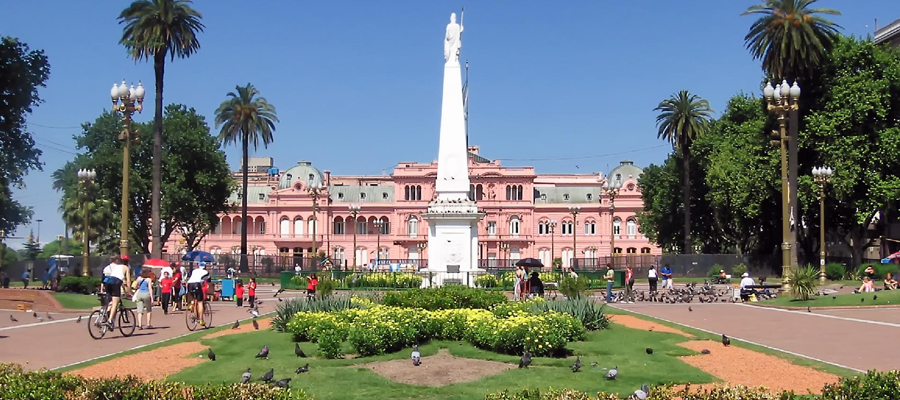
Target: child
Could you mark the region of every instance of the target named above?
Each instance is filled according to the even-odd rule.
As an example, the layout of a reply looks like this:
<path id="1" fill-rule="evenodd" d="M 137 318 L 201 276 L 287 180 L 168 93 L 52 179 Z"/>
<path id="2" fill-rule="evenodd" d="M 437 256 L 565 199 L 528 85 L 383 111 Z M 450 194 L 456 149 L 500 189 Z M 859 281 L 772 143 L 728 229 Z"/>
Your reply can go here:
<path id="1" fill-rule="evenodd" d="M 239 279 L 236 284 L 235 290 L 235 294 L 237 307 L 242 307 L 244 290 L 242 282 Z"/>
<path id="2" fill-rule="evenodd" d="M 182 286 L 182 274 L 180 270 L 176 268 L 174 271 L 172 282 L 174 295 L 174 299 L 176 310 L 181 310 L 181 302 L 183 293 Z"/>
<path id="3" fill-rule="evenodd" d="M 257 285 L 256 280 L 255 278 L 250 278 L 248 286 L 248 299 L 250 308 L 255 308 L 256 304 L 255 299 Z"/>
<path id="4" fill-rule="evenodd" d="M 172 278 L 169 276 L 169 272 L 163 272 L 163 277 L 160 281 L 161 301 L 161 306 L 164 312 L 164 315 L 167 315 L 170 302 L 171 302 L 171 294 L 173 282 Z"/>
<path id="5" fill-rule="evenodd" d="M 316 291 L 316 287 L 318 284 L 318 280 L 316 274 L 311 274 L 308 280 L 307 293 L 307 297 L 312 300 L 315 296 Z"/>

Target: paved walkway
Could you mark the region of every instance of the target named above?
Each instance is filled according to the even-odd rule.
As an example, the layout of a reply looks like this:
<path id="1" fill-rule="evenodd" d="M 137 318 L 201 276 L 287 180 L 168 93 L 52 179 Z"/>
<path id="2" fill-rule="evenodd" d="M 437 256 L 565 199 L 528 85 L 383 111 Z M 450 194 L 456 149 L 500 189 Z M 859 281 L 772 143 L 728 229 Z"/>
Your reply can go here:
<path id="1" fill-rule="evenodd" d="M 46 313 L 38 313 L 45 319 L 40 323 L 29 313 L 13 311 L 0 311 L 0 362 L 12 362 L 22 364 L 28 369 L 57 368 L 99 357 L 130 350 L 134 348 L 153 344 L 190 333 L 186 326 L 183 312 L 172 312 L 168 315 L 163 315 L 161 308 L 154 308 L 153 317 L 154 330 L 138 330 L 130 337 L 123 337 L 118 330 L 110 332 L 101 340 L 92 339 L 87 330 L 87 319 L 88 311 L 82 314 L 53 314 L 54 321 L 46 320 Z M 233 302 L 213 302 L 213 326 L 219 326 L 233 323 L 237 319 L 244 320 L 252 317 L 248 312 L 248 307 L 237 308 Z M 278 301 L 272 297 L 277 287 L 261 286 L 257 292 L 263 303 L 259 308 L 261 313 L 266 313 L 274 310 Z M 278 297 L 300 296 L 299 291 L 295 294 L 285 293 Z M 77 315 L 85 315 L 82 323 L 76 323 Z M 8 315 L 12 315 L 20 321 L 16 323 L 11 322 Z"/>
<path id="2" fill-rule="evenodd" d="M 886 370 L 900 369 L 900 359 L 892 352 L 885 352 L 878 350 L 885 345 L 892 347 L 900 333 L 900 308 L 886 309 L 824 310 L 811 312 L 782 310 L 739 304 L 692 304 L 693 313 L 689 311 L 687 305 L 637 304 L 616 304 L 615 307 L 718 334 L 725 334 L 731 337 L 840 366 L 863 371 L 871 369 Z"/>

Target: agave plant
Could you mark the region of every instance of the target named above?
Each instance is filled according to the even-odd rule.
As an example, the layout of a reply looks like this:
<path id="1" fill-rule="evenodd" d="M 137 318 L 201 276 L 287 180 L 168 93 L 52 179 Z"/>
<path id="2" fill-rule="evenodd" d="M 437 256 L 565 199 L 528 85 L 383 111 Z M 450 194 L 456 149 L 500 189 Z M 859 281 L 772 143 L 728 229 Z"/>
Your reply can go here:
<path id="1" fill-rule="evenodd" d="M 589 330 L 595 330 L 608 329 L 609 325 L 609 319 L 604 314 L 604 309 L 605 305 L 601 305 L 589 299 L 558 300 L 535 302 L 531 305 L 531 313 L 538 314 L 552 310 L 558 312 L 568 314 L 581 321 L 585 328 Z"/>
<path id="2" fill-rule="evenodd" d="M 283 332 L 287 324 L 294 315 L 300 312 L 329 312 L 338 311 L 351 308 L 359 308 L 351 303 L 350 297 L 328 297 L 326 298 L 319 298 L 312 300 L 308 300 L 304 298 L 295 298 L 287 300 L 278 304 L 272 323 L 276 331 Z"/>
<path id="3" fill-rule="evenodd" d="M 791 294 L 795 299 L 802 300 L 808 300 L 813 297 L 817 289 L 817 284 L 819 277 L 819 270 L 810 266 L 791 270 L 788 276 L 791 287 Z"/>

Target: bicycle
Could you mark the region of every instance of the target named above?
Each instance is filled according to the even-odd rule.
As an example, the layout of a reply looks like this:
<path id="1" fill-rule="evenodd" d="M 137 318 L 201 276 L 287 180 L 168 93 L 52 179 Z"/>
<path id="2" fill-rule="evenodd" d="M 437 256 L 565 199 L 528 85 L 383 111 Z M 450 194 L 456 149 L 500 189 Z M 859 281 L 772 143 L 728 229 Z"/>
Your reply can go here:
<path id="1" fill-rule="evenodd" d="M 192 297 L 186 310 L 185 315 L 186 325 L 189 330 L 192 331 L 196 330 L 199 321 L 203 321 L 205 328 L 211 327 L 212 317 L 212 312 L 210 302 L 205 297 L 202 301 L 204 312 L 202 317 L 197 315 L 196 304 L 197 306 L 197 299 L 193 298 L 193 295 L 189 295 Z"/>
<path id="2" fill-rule="evenodd" d="M 89 317 L 88 330 L 91 337 L 96 340 L 102 339 L 110 329 L 108 318 L 108 307 L 111 297 L 107 294 L 98 294 L 101 304 L 100 310 L 93 311 Z M 116 313 L 118 321 L 118 328 L 120 332 L 124 337 L 128 337 L 132 335 L 136 328 L 136 319 L 134 311 L 124 307 L 123 299 L 120 299 Z"/>

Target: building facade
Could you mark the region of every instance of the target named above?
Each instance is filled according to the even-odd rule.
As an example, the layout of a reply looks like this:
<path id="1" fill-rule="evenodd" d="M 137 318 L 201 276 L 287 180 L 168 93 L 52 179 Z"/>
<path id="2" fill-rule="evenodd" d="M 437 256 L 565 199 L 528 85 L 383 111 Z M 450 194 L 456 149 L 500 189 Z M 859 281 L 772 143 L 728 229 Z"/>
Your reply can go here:
<path id="1" fill-rule="evenodd" d="M 400 162 L 389 176 L 334 176 L 327 170 L 321 171 L 305 160 L 283 171 L 259 163 L 251 170 L 248 192 L 248 252 L 251 264 L 260 265 L 263 258 L 272 258 L 281 266 L 299 264 L 321 252 L 330 255 L 335 265 L 349 268 L 377 264 L 413 268 L 427 268 L 428 224 L 421 218 L 434 194 L 438 163 Z M 627 255 L 659 255 L 662 251 L 641 235 L 635 214 L 643 207 L 637 179 L 643 171 L 630 161 L 623 161 L 608 174 L 536 174 L 533 167 L 507 167 L 481 156 L 476 145 L 469 150 L 470 196 L 486 216 L 478 225 L 478 267 L 507 267 L 520 258 L 533 257 L 550 266 L 557 257 L 563 266 L 591 266 L 612 253 Z M 239 254 L 241 224 L 240 207 L 242 193 L 235 193 L 230 200 L 236 205 L 233 211 L 221 216 L 219 226 L 201 242 L 200 248 L 215 254 Z M 621 187 L 612 200 L 602 186 L 608 179 Z M 176 235 L 168 241 L 166 252 L 184 252 Z"/>
<path id="2" fill-rule="evenodd" d="M 883 27 L 877 29 L 873 40 L 875 44 L 884 44 L 895 47 L 900 47 L 900 18 Z"/>

